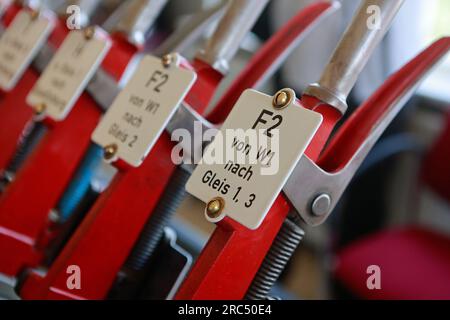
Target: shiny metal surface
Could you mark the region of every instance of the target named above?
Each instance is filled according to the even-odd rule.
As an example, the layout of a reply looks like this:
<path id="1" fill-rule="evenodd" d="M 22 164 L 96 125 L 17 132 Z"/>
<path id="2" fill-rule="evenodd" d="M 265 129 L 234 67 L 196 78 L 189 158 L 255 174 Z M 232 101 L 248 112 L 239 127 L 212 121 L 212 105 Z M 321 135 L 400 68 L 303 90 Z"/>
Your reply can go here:
<path id="1" fill-rule="evenodd" d="M 305 94 L 313 96 L 333 106 L 343 114 L 346 112 L 347 108 L 346 100 L 357 79 L 370 57 L 372 53 L 389 29 L 395 16 L 405 0 L 365 0 L 344 34 L 343 38 L 334 52 L 330 61 L 320 79 L 318 83 L 312 85 L 306 89 Z M 373 28 L 369 23 L 370 14 L 368 10 L 370 6 L 375 6 L 379 8 L 380 16 L 379 26 Z"/>
<path id="2" fill-rule="evenodd" d="M 414 93 L 419 84 L 417 83 L 391 105 L 376 124 L 364 142 L 350 160 L 340 172 L 327 172 L 318 166 L 305 155 L 302 157 L 288 181 L 283 190 L 286 195 L 302 219 L 309 225 L 316 226 L 324 223 L 335 207 L 346 189 L 351 180 L 375 144 L 386 129 L 408 101 Z M 320 194 L 327 194 L 332 200 L 327 212 L 320 215 L 315 215 L 312 206 L 314 201 Z"/>
<path id="3" fill-rule="evenodd" d="M 121 32 L 127 36 L 129 42 L 139 46 L 143 45 L 145 43 L 146 35 L 149 30 L 153 25 L 168 1 L 169 0 L 130 0 L 129 2 L 125 2 L 122 6 L 126 6 L 117 24 L 112 31 L 115 32 Z"/>
<path id="4" fill-rule="evenodd" d="M 229 67 L 227 62 L 234 56 L 238 50 L 242 41 L 247 33 L 253 26 L 270 0 L 231 0 L 226 12 L 212 36 L 208 41 L 203 49 L 197 54 L 197 58 L 207 63 L 223 74 L 227 73 Z"/>

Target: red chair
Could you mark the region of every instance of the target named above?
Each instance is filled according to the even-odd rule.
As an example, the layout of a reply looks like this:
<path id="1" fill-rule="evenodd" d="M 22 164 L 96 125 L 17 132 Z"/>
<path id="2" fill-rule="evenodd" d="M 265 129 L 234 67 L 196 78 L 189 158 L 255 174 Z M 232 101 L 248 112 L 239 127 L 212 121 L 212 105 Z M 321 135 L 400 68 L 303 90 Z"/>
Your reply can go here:
<path id="1" fill-rule="evenodd" d="M 359 298 L 370 299 L 450 299 L 450 237 L 421 227 L 406 227 L 399 230 L 393 230 L 381 232 L 358 241 L 343 249 L 337 256 L 337 263 L 334 274 L 339 283 Z M 424 160 L 421 173 L 422 181 L 435 192 L 450 202 L 450 114 L 449 114 L 446 127 Z M 367 268 L 372 265 L 380 266 L 381 276 L 381 290 L 369 290 L 367 284 L 368 275 Z"/>

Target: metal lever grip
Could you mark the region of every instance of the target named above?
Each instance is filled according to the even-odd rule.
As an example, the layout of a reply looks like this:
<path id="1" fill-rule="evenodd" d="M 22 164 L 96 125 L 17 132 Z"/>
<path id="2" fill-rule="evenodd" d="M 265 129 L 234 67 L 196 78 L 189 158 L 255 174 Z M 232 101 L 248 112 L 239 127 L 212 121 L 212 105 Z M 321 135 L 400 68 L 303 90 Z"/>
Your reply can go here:
<path id="1" fill-rule="evenodd" d="M 222 1 L 221 3 L 211 8 L 196 14 L 185 24 L 180 27 L 155 50 L 150 53 L 156 56 L 161 56 L 173 52 L 183 52 L 202 36 L 205 32 L 207 28 L 223 14 L 227 3 L 226 1 Z"/>
<path id="2" fill-rule="evenodd" d="M 395 16 L 405 0 L 365 0 L 354 17 L 351 23 L 345 32 L 343 37 L 333 54 L 318 83 L 310 85 L 306 90 L 304 94 L 312 96 L 335 107 L 344 115 L 347 108 L 347 97 L 354 86 L 361 72 L 368 61 L 372 53 L 389 29 L 392 22 Z M 379 11 L 379 25 L 369 26 L 369 20 L 372 7 L 375 13 Z"/>
<path id="3" fill-rule="evenodd" d="M 303 41 L 310 33 L 313 30 L 321 25 L 322 21 L 337 12 L 340 7 L 340 2 L 317 1 L 301 10 L 292 18 L 266 42 L 264 46 L 255 54 L 219 101 L 215 106 L 207 117 L 208 121 L 217 124 L 223 123 L 226 118 L 244 90 L 248 88 L 253 88 L 257 89 L 260 85 L 265 83 L 267 79 L 271 78 L 275 72 L 281 68 L 281 66 L 294 50 L 301 45 Z"/>
<path id="4" fill-rule="evenodd" d="M 243 39 L 247 33 L 253 26 L 270 0 L 231 0 L 227 11 L 212 36 L 207 42 L 204 48 L 197 54 L 197 58 L 207 63 L 220 72 L 225 74 L 228 70 L 228 62 L 237 52 Z"/>
<path id="5" fill-rule="evenodd" d="M 130 42 L 135 45 L 140 46 L 144 44 L 146 34 L 154 23 L 169 0 L 130 0 L 129 4 L 126 1 L 123 5 L 126 9 L 119 7 L 117 10 L 121 13 L 121 17 L 116 26 L 112 31 L 115 32 L 119 32 L 125 34 Z"/>
<path id="6" fill-rule="evenodd" d="M 375 144 L 415 91 L 425 77 L 450 49 L 450 38 L 445 38 L 436 42 L 388 79 L 383 86 L 379 88 L 371 98 L 357 110 L 337 134 L 316 164 L 307 157 L 303 156 L 285 186 L 284 192 L 304 221 L 310 225 L 319 225 L 325 221 L 336 205 L 353 177 Z M 356 139 L 356 143 L 351 141 Z"/>

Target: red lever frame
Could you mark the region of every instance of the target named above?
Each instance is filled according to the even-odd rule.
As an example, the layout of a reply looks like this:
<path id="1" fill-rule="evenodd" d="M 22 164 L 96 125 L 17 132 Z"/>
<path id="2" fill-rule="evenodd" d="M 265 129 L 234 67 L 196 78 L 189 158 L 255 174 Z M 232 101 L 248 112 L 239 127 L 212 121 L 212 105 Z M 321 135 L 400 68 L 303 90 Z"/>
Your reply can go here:
<path id="1" fill-rule="evenodd" d="M 25 268 L 37 266 L 41 261 L 47 240 L 46 232 L 50 225 L 49 213 L 56 205 L 87 150 L 90 143 L 91 134 L 97 125 L 102 112 L 93 99 L 87 93 L 83 93 L 69 115 L 64 121 L 56 123 L 46 120 L 49 130 L 40 143 L 29 157 L 17 174 L 15 181 L 8 187 L 0 199 L 0 252 L 4 253 L 0 256 L 0 272 L 10 276 L 15 276 Z M 102 68 L 118 81 L 124 72 L 129 62 L 139 48 L 132 45 L 121 35 L 113 35 L 113 46 L 102 63 Z M 60 43 L 63 37 L 58 37 Z M 66 28 L 63 35 L 67 33 Z M 58 35 L 62 34 L 61 29 Z"/>
<path id="2" fill-rule="evenodd" d="M 248 230 L 230 219 L 226 219 L 217 225 L 217 227 L 176 296 L 177 299 L 242 299 L 245 295 L 272 243 L 291 208 L 284 196 L 280 195 L 260 228 L 255 231 Z M 364 140 L 373 125 L 392 102 L 417 83 L 429 70 L 430 66 L 435 65 L 450 48 L 450 38 L 445 38 L 436 42 L 404 67 L 391 76 L 385 83 L 348 121 L 319 159 L 320 154 L 334 126 L 340 118 L 340 114 L 332 108 L 311 97 L 303 96 L 302 105 L 306 108 L 314 110 L 322 114 L 325 121 L 306 153 L 313 160 L 317 160 L 321 166 L 336 170 L 344 166 Z"/>
<path id="3" fill-rule="evenodd" d="M 176 167 L 171 160 L 172 143 L 168 134 L 163 134 L 145 161 L 139 168 L 133 169 L 127 168 L 121 164 L 117 164 L 120 170 L 110 186 L 102 195 L 52 266 L 44 279 L 36 274 L 30 274 L 21 291 L 21 297 L 28 299 L 104 299 L 124 262 L 155 207 Z M 243 74 L 238 81 L 245 83 L 238 87 L 243 89 L 233 96 L 237 99 L 244 88 L 254 86 L 269 68 L 292 43 L 302 33 L 314 22 L 326 13 L 332 4 L 324 2 L 309 6 L 298 15 L 275 36 L 276 41 L 271 40 L 262 51 L 271 55 L 257 54 L 249 65 L 258 66 L 251 78 Z M 222 75 L 201 61 L 194 60 L 192 65 L 198 76 L 197 81 L 184 101 L 199 113 L 203 114 L 215 90 L 222 79 Z M 66 283 L 67 275 L 66 270 L 69 265 L 78 265 L 83 271 L 83 287 L 75 293 L 67 289 Z M 246 68 L 247 75 L 251 72 Z"/>

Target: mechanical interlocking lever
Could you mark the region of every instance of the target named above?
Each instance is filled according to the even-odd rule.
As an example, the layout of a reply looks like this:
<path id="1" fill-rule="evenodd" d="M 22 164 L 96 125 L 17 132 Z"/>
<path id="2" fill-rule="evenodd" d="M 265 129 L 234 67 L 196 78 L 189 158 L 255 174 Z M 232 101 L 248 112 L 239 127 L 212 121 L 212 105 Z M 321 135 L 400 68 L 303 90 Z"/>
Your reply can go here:
<path id="1" fill-rule="evenodd" d="M 310 160 L 307 156 L 303 156 L 285 187 L 284 192 L 302 219 L 309 225 L 318 225 L 324 222 L 332 211 L 341 197 L 349 183 L 379 138 L 415 92 L 421 82 L 432 69 L 450 49 L 450 38 L 444 38 L 437 41 L 393 75 L 351 116 L 337 133 L 316 163 Z"/>
<path id="2" fill-rule="evenodd" d="M 1 93 L 2 97 L 0 112 L 0 144 L 2 147 L 0 154 L 0 176 L 3 181 L 5 172 L 8 166 L 13 159 L 21 137 L 27 125 L 32 118 L 34 114 L 31 108 L 26 104 L 25 99 L 38 77 L 39 72 L 33 68 L 29 67 L 24 73 L 16 86 L 9 91 Z M 48 40 L 51 45 L 57 47 L 63 40 L 66 32 L 65 21 L 58 19 L 55 27 Z M 9 26 L 12 20 L 21 10 L 33 12 L 30 8 L 13 3 L 7 11 L 2 19 L 5 25 Z M 41 59 L 49 54 L 45 49 L 45 52 L 39 53 L 35 60 L 44 61 L 48 61 L 50 58 Z M 0 186 L 0 193 L 4 187 Z"/>
<path id="3" fill-rule="evenodd" d="M 4 254 L 0 260 L 0 271 L 11 276 L 17 275 L 24 267 L 35 266 L 40 263 L 48 243 L 52 236 L 49 230 L 52 223 L 49 214 L 60 198 L 89 145 L 91 134 L 101 116 L 101 110 L 89 95 L 85 93 L 80 97 L 72 111 L 64 121 L 56 123 L 49 119 L 45 119 L 45 125 L 50 129 L 20 170 L 14 182 L 10 185 L 0 199 L 0 247 L 2 252 L 14 252 L 14 254 Z M 129 61 L 142 46 L 140 42 L 132 43 L 128 42 L 121 32 L 141 32 L 129 24 L 120 27 L 124 28 L 113 34 L 113 45 L 101 66 L 110 76 L 119 81 L 127 66 Z M 148 0 L 135 2 L 142 8 L 150 4 Z M 135 17 L 140 15 L 141 11 L 133 6 Z M 141 22 L 140 27 L 146 28 L 150 26 Z M 64 31 L 59 33 L 66 34 L 67 30 L 64 26 Z M 131 14 L 125 19 L 130 22 Z M 150 23 L 155 20 L 149 20 L 145 23 Z"/>
<path id="4" fill-rule="evenodd" d="M 119 168 L 119 172 L 106 191 L 102 194 L 50 269 L 46 278 L 40 280 L 38 276 L 30 278 L 22 291 L 23 297 L 62 298 L 70 296 L 65 286 L 66 266 L 76 261 L 83 270 L 91 285 L 84 287 L 79 297 L 97 299 L 105 297 L 144 225 L 151 215 L 175 168 L 170 158 L 172 143 L 166 135 L 162 135 L 142 164 L 137 168 L 132 168 L 120 160 L 113 164 Z M 205 110 L 212 95 L 223 77 L 222 73 L 212 66 L 225 67 L 224 61 L 235 54 L 244 35 L 243 28 L 250 29 L 268 1 L 247 0 L 249 1 L 232 1 L 227 12 L 212 39 L 208 43 L 202 56 L 202 60 L 196 59 L 192 64 L 198 78 L 185 100 L 200 113 Z M 115 245 L 111 245 L 111 236 L 118 241 Z M 49 288 L 60 287 L 59 294 Z M 105 245 L 111 249 L 105 252 Z M 130 220 L 129 212 L 134 212 Z M 101 256 L 96 253 L 103 252 Z M 108 273 L 103 272 L 108 268 Z"/>
<path id="5" fill-rule="evenodd" d="M 240 299 L 247 295 L 248 298 L 265 298 L 287 261 L 283 249 L 283 240 L 276 239 L 278 233 L 282 239 L 290 239 L 281 228 L 290 228 L 291 224 L 285 222 L 291 207 L 283 195 L 279 195 L 260 228 L 252 232 L 227 217 L 219 222 L 217 228 L 180 289 L 177 299 Z M 327 67 L 319 84 L 311 86 L 305 93 L 300 104 L 304 107 L 322 114 L 324 120 L 305 154 L 312 160 L 317 160 L 334 127 L 346 109 L 345 101 L 359 74 L 369 58 L 371 53 L 388 29 L 403 1 L 365 1 L 355 17 Z M 376 4 L 380 7 L 382 15 L 381 28 L 371 30 L 367 29 L 367 6 Z M 289 243 L 288 247 L 295 247 L 302 238 L 301 230 L 294 236 L 298 241 L 294 244 Z M 239 284 L 231 279 L 240 279 Z M 217 286 L 223 289 L 220 291 L 216 290 Z M 271 248 L 274 241 L 276 245 Z"/>

